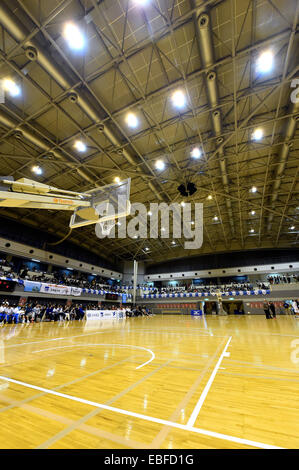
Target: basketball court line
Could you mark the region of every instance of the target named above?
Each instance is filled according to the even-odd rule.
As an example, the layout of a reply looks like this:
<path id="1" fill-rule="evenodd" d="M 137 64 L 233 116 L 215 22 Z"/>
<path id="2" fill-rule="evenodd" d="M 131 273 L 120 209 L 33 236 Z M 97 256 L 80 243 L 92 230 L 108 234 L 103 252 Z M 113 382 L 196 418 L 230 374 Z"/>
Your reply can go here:
<path id="1" fill-rule="evenodd" d="M 268 380 L 272 380 L 290 382 L 299 382 L 299 379 L 287 378 L 276 377 L 270 376 L 262 376 L 250 374 L 235 373 L 229 372 L 225 371 L 227 372 L 221 372 L 222 374 L 229 375 L 235 377 L 244 377 L 257 379 Z"/>
<path id="2" fill-rule="evenodd" d="M 22 386 L 40 391 L 52 395 L 71 400 L 76 402 L 85 404 L 123 415 L 129 416 L 143 420 L 173 427 L 178 429 L 212 437 L 223 440 L 229 441 L 248 446 L 266 449 L 282 449 L 284 448 L 272 445 L 254 441 L 241 438 L 198 428 L 188 425 L 184 425 L 170 421 L 141 414 L 106 405 L 81 398 L 66 394 L 65 394 L 31 384 L 6 377 L 0 375 L 0 380 L 2 380 Z"/>
<path id="3" fill-rule="evenodd" d="M 208 360 L 203 369 L 198 372 L 200 372 L 195 381 L 178 405 L 174 411 L 168 419 L 172 421 L 176 421 L 179 417 L 181 413 L 188 405 L 191 399 L 196 392 L 207 372 L 210 368 L 213 362 L 218 355 L 218 351 L 219 352 L 223 346 L 224 340 L 217 346 L 217 347 L 214 353 Z M 159 448 L 165 440 L 171 428 L 167 426 L 163 426 L 159 432 L 155 437 L 151 443 L 150 448 Z M 167 366 L 171 368 L 171 364 Z"/>
<path id="4" fill-rule="evenodd" d="M 62 349 L 65 348 L 81 347 L 102 346 L 114 346 L 132 348 L 141 349 L 146 351 L 150 353 L 152 357 L 151 358 L 151 359 L 142 364 L 135 368 L 139 369 L 143 367 L 154 360 L 155 358 L 155 354 L 149 349 L 140 346 L 132 345 L 112 344 L 105 343 L 101 343 L 89 344 L 85 343 L 83 344 L 74 344 L 63 346 L 59 346 L 57 347 L 44 349 L 36 351 L 33 351 L 33 354 L 36 353 L 52 350 Z"/>
<path id="5" fill-rule="evenodd" d="M 131 360 L 133 356 L 129 356 L 119 361 L 109 365 L 101 368 L 82 376 L 76 378 L 70 381 L 64 383 L 55 387 L 54 386 L 54 391 L 60 390 L 66 387 L 82 382 L 82 381 L 100 373 L 114 368 Z M 4 412 L 11 408 L 18 406 L 19 407 L 45 395 L 45 393 L 39 393 L 24 399 L 20 401 L 15 400 L 13 405 L 7 406 L 9 407 L 0 408 L 0 413 Z"/>
<path id="6" fill-rule="evenodd" d="M 97 408 L 91 412 L 77 420 L 72 422 L 69 426 L 61 431 L 50 438 L 45 442 L 37 447 L 38 449 L 50 447 L 55 442 L 62 439 L 68 434 L 79 427 L 91 418 L 97 416 L 102 410 Z M 166 367 L 171 363 L 171 359 L 160 365 L 159 366 L 140 379 L 136 382 L 130 385 L 125 389 L 120 392 L 105 402 L 105 404 L 110 405 L 114 402 L 118 400 L 142 383 L 165 367 Z M 126 444 L 125 439 L 123 444 Z"/>
<path id="7" fill-rule="evenodd" d="M 192 336 L 197 338 L 197 337 L 201 336 L 209 338 L 212 336 L 215 337 L 225 337 L 225 335 L 215 335 L 208 333 L 203 334 L 203 333 L 200 334 L 186 333 L 171 331 L 164 330 L 160 332 L 158 332 L 158 333 L 163 334 L 177 335 L 184 336 Z M 129 331 L 131 332 L 137 332 L 142 331 L 148 333 L 155 333 L 157 336 L 157 332 L 158 331 L 147 329 L 133 329 Z"/>
<path id="8" fill-rule="evenodd" d="M 292 369 L 282 368 L 275 366 L 261 364 L 259 363 L 251 362 L 236 360 L 229 358 L 226 359 L 236 364 L 231 364 L 232 366 L 241 367 L 261 368 L 277 371 L 280 371 L 292 373 L 298 373 L 298 369 Z"/>
<path id="9" fill-rule="evenodd" d="M 88 336 L 96 334 L 104 334 L 104 331 L 96 331 L 98 332 L 91 333 L 87 333 L 82 335 L 78 335 L 65 337 L 60 337 L 52 338 L 48 340 L 39 341 L 33 342 L 22 343 L 18 343 L 11 345 L 5 346 L 5 348 L 8 348 L 21 346 L 33 344 L 38 344 L 52 341 L 56 341 L 60 340 L 76 338 L 77 337 Z"/>
<path id="10" fill-rule="evenodd" d="M 196 405 L 187 423 L 187 426 L 193 427 L 194 424 L 197 418 L 201 408 L 204 402 L 218 370 L 223 359 L 227 353 L 226 351 L 229 345 L 232 338 L 232 336 L 230 336 L 219 359 L 216 364 L 214 369 L 205 387 Z"/>

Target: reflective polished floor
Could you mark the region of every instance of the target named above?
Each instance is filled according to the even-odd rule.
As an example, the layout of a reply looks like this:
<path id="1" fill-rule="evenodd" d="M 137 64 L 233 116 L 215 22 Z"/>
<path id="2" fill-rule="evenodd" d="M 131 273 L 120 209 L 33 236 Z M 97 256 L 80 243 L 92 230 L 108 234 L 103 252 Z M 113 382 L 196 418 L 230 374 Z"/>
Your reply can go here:
<path id="1" fill-rule="evenodd" d="M 1 431 L 0 448 L 50 449 L 83 448 L 126 449 L 170 449 L 299 448 L 299 320 L 291 316 L 279 316 L 275 319 L 267 320 L 262 316 L 193 317 L 174 315 L 157 316 L 141 317 L 117 321 L 54 323 L 7 325 L 0 327 L 0 413 Z"/>

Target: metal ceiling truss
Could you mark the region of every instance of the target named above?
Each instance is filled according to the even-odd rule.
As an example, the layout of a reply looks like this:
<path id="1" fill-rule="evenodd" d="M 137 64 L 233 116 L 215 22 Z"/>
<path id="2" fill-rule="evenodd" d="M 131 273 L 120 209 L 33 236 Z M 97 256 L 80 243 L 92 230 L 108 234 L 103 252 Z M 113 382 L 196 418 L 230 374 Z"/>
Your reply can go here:
<path id="1" fill-rule="evenodd" d="M 256 2 L 243 0 L 243 20 L 237 23 L 236 3 L 232 0 L 212 1 L 185 0 L 190 8 L 182 15 L 175 17 L 179 1 L 165 2 L 163 11 L 159 2 L 152 5 L 156 15 L 164 24 L 158 29 L 152 29 L 152 16 L 145 10 L 140 13 L 149 38 L 126 43 L 132 27 L 130 21 L 131 9 L 130 2 L 124 2 L 122 31 L 117 34 L 105 11 L 105 1 L 90 0 L 91 8 L 86 9 L 83 0 L 65 0 L 55 4 L 50 14 L 40 21 L 35 18 L 28 1 L 16 0 L 19 7 L 13 12 L 4 1 L 0 6 L 0 22 L 15 42 L 14 46 L 0 52 L 1 61 L 37 94 L 41 94 L 46 101 L 35 112 L 27 114 L 8 102 L 0 106 L 0 125 L 4 127 L 0 137 L 0 144 L 11 151 L 3 151 L 2 168 L 13 160 L 14 175 L 28 174 L 33 163 L 40 162 L 52 172 L 44 181 L 48 183 L 70 175 L 69 187 L 82 190 L 109 182 L 114 175 L 131 176 L 136 183 L 131 197 L 140 201 L 140 190 L 148 201 L 174 201 L 178 199 L 176 188 L 180 181 L 192 178 L 201 189 L 191 200 L 205 202 L 208 194 L 213 195 L 213 202 L 205 206 L 204 244 L 200 253 L 228 249 L 276 246 L 283 246 L 299 241 L 284 230 L 285 221 L 298 221 L 294 210 L 298 178 L 298 138 L 296 134 L 299 105 L 286 103 L 286 88 L 298 72 L 295 52 L 298 41 L 298 3 L 290 22 L 284 9 L 267 0 L 280 22 L 280 29 L 263 39 L 254 37 L 257 20 Z M 62 48 L 58 36 L 50 35 L 50 27 L 59 21 L 59 15 L 75 3 L 109 59 L 86 75 Z M 145 241 L 126 240 L 94 240 L 91 229 L 87 227 L 71 235 L 73 241 L 97 252 L 103 248 L 122 259 L 148 259 L 152 261 L 193 254 L 184 252 L 182 239 L 175 248 L 166 239 L 146 240 L 150 253 L 144 251 Z M 268 81 L 254 78 L 253 66 L 256 53 L 269 45 L 278 44 L 277 55 L 283 57 L 283 65 Z M 25 53 L 29 65 L 33 59 L 60 86 L 55 96 L 49 93 L 43 85 L 30 75 L 30 67 L 19 65 L 19 56 Z M 61 122 L 69 122 L 75 131 L 59 140 L 38 123 L 53 108 Z M 166 112 L 170 93 L 178 87 L 184 88 L 188 101 L 188 110 L 169 116 Z M 225 5 L 230 14 L 230 45 L 215 24 L 215 11 Z M 123 116 L 130 110 L 140 112 L 145 124 L 139 132 L 129 133 L 122 123 Z M 114 77 L 110 105 L 94 91 L 94 85 L 112 72 Z M 81 135 L 88 143 L 91 151 L 82 159 L 69 149 L 73 140 Z M 250 133 L 256 125 L 267 127 L 268 138 L 261 145 L 250 142 Z M 193 144 L 201 145 L 204 157 L 198 162 L 191 162 L 185 150 Z M 149 59 L 145 80 L 140 81 L 136 63 L 145 51 Z M 159 174 L 153 168 L 154 159 L 167 154 L 167 169 Z M 3 214 L 31 223 L 33 212 L 22 213 L 5 210 Z M 253 224 L 258 227 L 256 237 L 250 237 L 247 232 L 253 221 L 248 214 L 251 207 L 258 212 Z M 185 47 L 182 58 L 181 41 L 187 29 L 194 27 L 194 36 Z M 126 106 L 117 106 L 119 79 L 126 92 Z M 66 216 L 53 212 L 61 235 L 66 229 Z M 248 191 L 252 184 L 261 186 L 259 199 L 248 198 Z M 152 88 L 157 63 L 165 84 Z M 48 217 L 39 211 L 38 218 L 42 227 L 50 231 Z M 249 22 L 251 26 L 251 43 L 241 44 Z M 169 40 L 175 52 L 167 55 L 162 41 Z M 65 108 L 65 99 L 73 99 L 74 113 Z M 232 80 L 228 88 L 224 80 L 224 71 L 231 74 Z M 219 214 L 221 224 L 211 223 L 212 214 Z M 67 65 L 63 68 L 54 58 L 53 51 Z M 190 63 L 196 59 L 196 46 L 200 67 L 194 68 Z M 202 101 L 195 102 L 192 93 L 196 88 Z M 158 118 L 156 106 L 162 106 L 163 112 Z M 79 113 L 88 117 L 84 125 Z M 145 138 L 148 143 L 148 152 L 144 153 Z M 30 31 L 24 26 L 31 22 L 33 26 Z M 153 141 L 158 143 L 158 149 L 153 148 Z M 26 158 L 26 149 L 33 153 Z M 239 70 L 241 62 L 243 73 Z"/>

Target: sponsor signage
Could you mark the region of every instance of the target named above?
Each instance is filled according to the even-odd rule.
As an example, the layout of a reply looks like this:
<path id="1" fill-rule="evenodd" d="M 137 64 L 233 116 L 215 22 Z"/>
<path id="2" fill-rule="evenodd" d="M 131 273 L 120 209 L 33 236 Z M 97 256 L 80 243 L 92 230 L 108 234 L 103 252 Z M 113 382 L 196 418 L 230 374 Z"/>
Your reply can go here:
<path id="1" fill-rule="evenodd" d="M 40 292 L 41 284 L 40 282 L 37 282 L 25 280 L 24 283 L 24 291 L 27 292 Z"/>
<path id="2" fill-rule="evenodd" d="M 47 294 L 66 295 L 71 295 L 71 287 L 65 286 L 60 285 L 50 284 L 41 283 L 41 285 L 40 292 L 47 293 Z"/>
<path id="3" fill-rule="evenodd" d="M 82 292 L 82 289 L 80 288 L 75 287 L 71 287 L 71 295 L 76 296 L 80 296 Z"/>
<path id="4" fill-rule="evenodd" d="M 163 309 L 164 308 L 182 309 L 186 308 L 190 309 L 196 309 L 197 305 L 192 303 L 171 303 L 162 303 L 164 304 L 159 304 L 155 305 L 155 307 Z"/>
<path id="5" fill-rule="evenodd" d="M 191 315 L 197 316 L 201 316 L 202 314 L 202 310 L 191 310 Z"/>
<path id="6" fill-rule="evenodd" d="M 89 321 L 104 319 L 118 319 L 125 318 L 125 312 L 117 309 L 118 310 L 86 310 L 86 320 Z"/>

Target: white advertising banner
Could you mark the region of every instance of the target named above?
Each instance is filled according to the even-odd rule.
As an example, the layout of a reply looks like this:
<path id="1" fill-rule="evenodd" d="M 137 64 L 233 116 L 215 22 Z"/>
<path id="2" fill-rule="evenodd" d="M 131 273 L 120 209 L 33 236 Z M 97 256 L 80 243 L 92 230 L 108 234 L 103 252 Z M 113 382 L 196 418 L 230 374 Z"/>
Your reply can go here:
<path id="1" fill-rule="evenodd" d="M 42 283 L 41 284 L 40 292 L 51 294 L 62 295 L 71 295 L 71 287 L 59 285 Z"/>
<path id="2" fill-rule="evenodd" d="M 125 318 L 125 311 L 123 311 L 118 309 L 116 310 L 86 310 L 86 321 L 105 319 L 116 319 Z"/>
<path id="3" fill-rule="evenodd" d="M 82 292 L 82 289 L 80 288 L 75 287 L 71 287 L 71 295 L 76 296 L 80 296 Z"/>

